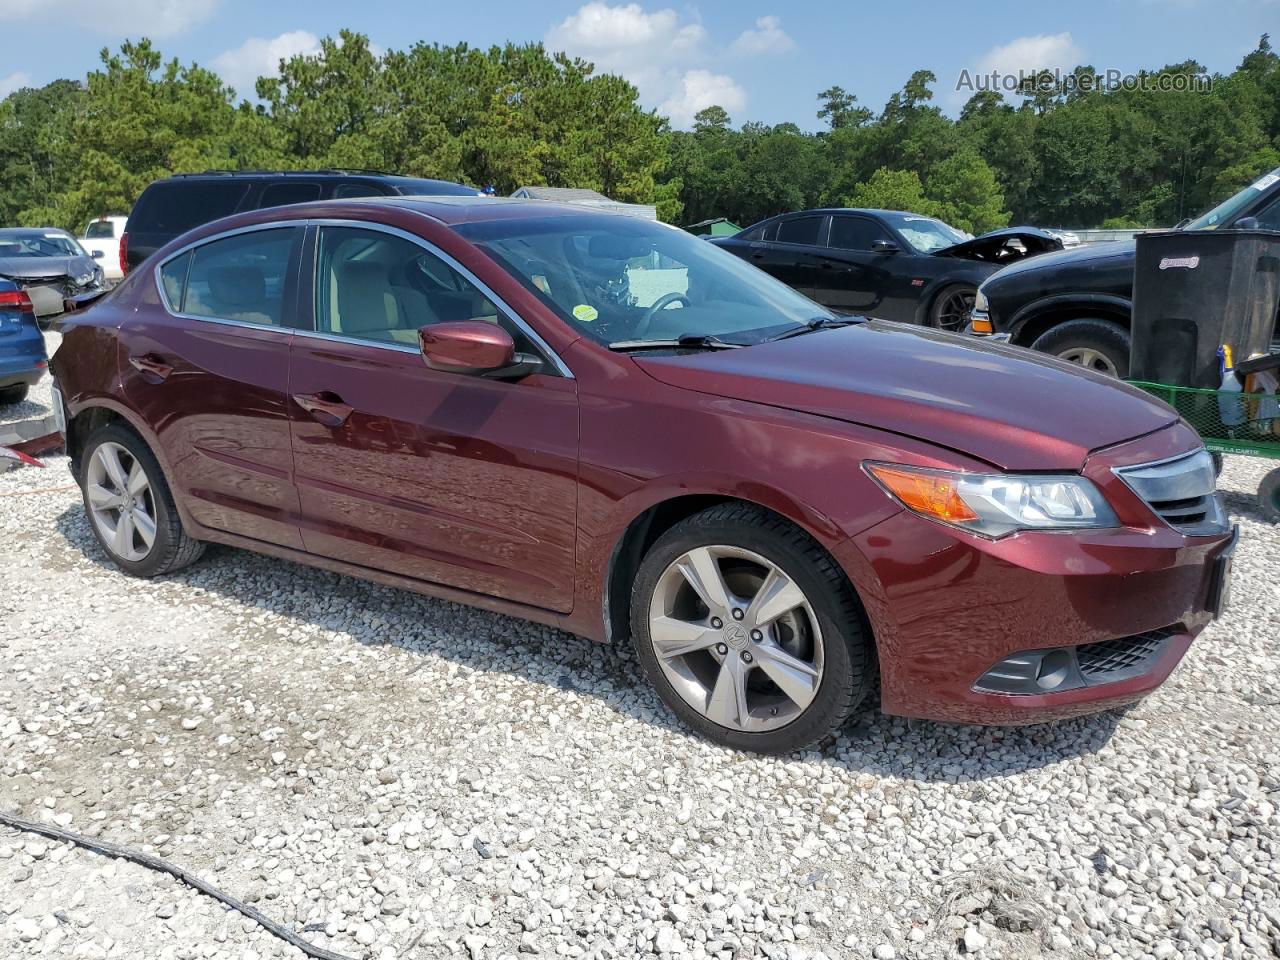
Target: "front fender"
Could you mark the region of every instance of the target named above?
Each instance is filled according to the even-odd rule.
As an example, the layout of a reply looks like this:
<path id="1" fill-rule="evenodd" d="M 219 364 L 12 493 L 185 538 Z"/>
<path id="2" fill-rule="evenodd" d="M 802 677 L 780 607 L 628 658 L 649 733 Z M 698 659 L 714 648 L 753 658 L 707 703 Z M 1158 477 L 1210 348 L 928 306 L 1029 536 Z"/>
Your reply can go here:
<path id="1" fill-rule="evenodd" d="M 1066 308 L 1095 307 L 1110 317 L 1120 314 L 1128 318 L 1132 312 L 1132 300 L 1117 295 L 1096 293 L 1078 292 L 1041 297 L 1023 305 L 1010 318 L 1004 331 L 1012 334 L 1016 342 L 1026 324 L 1048 313 L 1056 312 Z"/>

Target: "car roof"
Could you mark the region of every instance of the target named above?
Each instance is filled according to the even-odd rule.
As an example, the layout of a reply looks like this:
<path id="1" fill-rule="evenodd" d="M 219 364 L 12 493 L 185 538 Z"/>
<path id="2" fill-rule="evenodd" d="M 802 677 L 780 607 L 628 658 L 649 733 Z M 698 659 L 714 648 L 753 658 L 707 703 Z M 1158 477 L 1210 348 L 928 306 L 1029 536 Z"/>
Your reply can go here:
<path id="1" fill-rule="evenodd" d="M 399 186 L 411 186 L 427 184 L 439 187 L 458 187 L 479 192 L 476 188 L 454 181 L 401 175 L 372 170 L 332 168 L 307 171 L 232 170 L 211 170 L 202 172 L 174 174 L 152 182 L 159 183 L 239 180 L 249 180 L 253 181 L 303 179 L 308 180 L 338 180 L 356 178 L 376 181 Z"/>
<path id="2" fill-rule="evenodd" d="M 72 236 L 69 232 L 60 228 L 48 227 L 20 227 L 16 228 L 0 228 L 0 237 L 29 238 L 41 238 L 53 234 L 58 236 L 71 238 Z"/>
<path id="3" fill-rule="evenodd" d="M 268 213 L 276 220 L 297 219 L 302 220 L 322 217 L 334 211 L 354 206 L 409 210 L 424 215 L 449 226 L 473 222 L 518 219 L 537 219 L 551 217 L 585 217 L 604 220 L 619 217 L 635 218 L 624 214 L 571 204 L 533 199 L 437 195 L 408 195 L 402 196 L 366 197 L 316 201 L 238 213 L 219 221 L 227 230 L 233 222 L 261 220 L 261 215 Z"/>

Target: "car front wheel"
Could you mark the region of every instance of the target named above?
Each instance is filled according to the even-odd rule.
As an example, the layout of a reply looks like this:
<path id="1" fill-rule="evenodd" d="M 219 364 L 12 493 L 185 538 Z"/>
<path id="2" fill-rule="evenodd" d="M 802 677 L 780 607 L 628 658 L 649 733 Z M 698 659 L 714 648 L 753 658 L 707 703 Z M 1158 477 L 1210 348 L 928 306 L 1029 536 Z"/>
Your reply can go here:
<path id="1" fill-rule="evenodd" d="M 112 561 L 126 572 L 138 577 L 152 577 L 172 572 L 193 562 L 203 551 L 204 544 L 185 534 L 164 475 L 152 452 L 137 434 L 120 424 L 108 424 L 91 435 L 80 457 L 79 481 L 87 514 L 96 539 Z"/>
<path id="2" fill-rule="evenodd" d="M 778 517 L 745 504 L 727 504 L 708 509 L 677 524 L 658 539 L 643 560 L 632 594 L 632 633 L 639 660 L 662 700 L 691 727 L 717 744 L 768 753 L 783 753 L 802 749 L 835 733 L 866 694 L 873 674 L 873 660 L 856 599 L 836 563 L 807 534 Z"/>
<path id="3" fill-rule="evenodd" d="M 1127 331 L 1116 323 L 1102 319 L 1083 318 L 1065 322 L 1051 328 L 1032 343 L 1032 349 L 1051 354 L 1063 360 L 1112 377 L 1127 378 L 1129 369 L 1130 339 Z"/>
<path id="4" fill-rule="evenodd" d="M 930 326 L 944 331 L 958 333 L 963 332 L 969 323 L 976 296 L 976 288 L 970 285 L 959 284 L 946 287 L 938 294 L 930 308 L 929 319 Z"/>

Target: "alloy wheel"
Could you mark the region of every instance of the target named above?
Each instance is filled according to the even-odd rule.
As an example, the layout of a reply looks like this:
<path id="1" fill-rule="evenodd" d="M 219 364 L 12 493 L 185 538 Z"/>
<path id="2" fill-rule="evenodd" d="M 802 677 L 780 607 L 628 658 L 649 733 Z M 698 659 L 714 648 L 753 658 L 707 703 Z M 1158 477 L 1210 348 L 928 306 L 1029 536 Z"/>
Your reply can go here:
<path id="1" fill-rule="evenodd" d="M 139 461 L 122 445 L 107 440 L 94 450 L 88 465 L 85 490 L 91 517 L 108 549 L 119 558 L 136 562 L 146 558 L 154 545 L 157 530 L 155 496 L 145 471 Z"/>
<path id="2" fill-rule="evenodd" d="M 935 315 L 935 324 L 938 329 L 950 332 L 961 332 L 968 323 L 975 300 L 975 292 L 971 289 L 960 289 L 947 294 L 938 305 Z"/>
<path id="3" fill-rule="evenodd" d="M 822 633 L 812 606 L 795 580 L 772 561 L 742 548 L 720 545 L 698 547 L 675 559 L 660 576 L 649 607 L 649 639 L 663 675 L 682 699 L 713 723 L 735 731 L 760 732 L 782 727 L 799 717 L 816 698 L 823 676 L 824 653 Z"/>
<path id="4" fill-rule="evenodd" d="M 1118 377 L 1118 371 L 1113 361 L 1104 352 L 1088 347 L 1071 347 L 1059 353 L 1058 358 L 1113 377 Z"/>

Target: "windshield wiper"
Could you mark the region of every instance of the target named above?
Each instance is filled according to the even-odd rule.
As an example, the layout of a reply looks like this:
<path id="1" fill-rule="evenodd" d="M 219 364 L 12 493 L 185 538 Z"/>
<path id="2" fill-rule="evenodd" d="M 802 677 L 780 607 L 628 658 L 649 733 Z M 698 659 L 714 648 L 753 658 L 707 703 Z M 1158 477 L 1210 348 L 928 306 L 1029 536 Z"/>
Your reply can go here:
<path id="1" fill-rule="evenodd" d="M 866 317 L 841 317 L 819 316 L 811 319 L 801 326 L 787 330 L 767 338 L 764 342 L 774 342 L 820 330 L 837 328 L 866 322 Z"/>
<path id="2" fill-rule="evenodd" d="M 620 352 L 628 352 L 641 350 L 682 348 L 693 349 L 738 349 L 746 344 L 730 343 L 711 335 L 693 335 L 687 334 L 676 338 L 658 339 L 640 339 L 616 341 L 608 344 L 608 349 Z"/>

